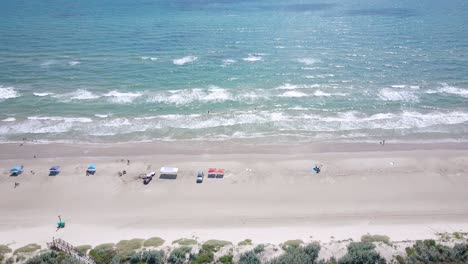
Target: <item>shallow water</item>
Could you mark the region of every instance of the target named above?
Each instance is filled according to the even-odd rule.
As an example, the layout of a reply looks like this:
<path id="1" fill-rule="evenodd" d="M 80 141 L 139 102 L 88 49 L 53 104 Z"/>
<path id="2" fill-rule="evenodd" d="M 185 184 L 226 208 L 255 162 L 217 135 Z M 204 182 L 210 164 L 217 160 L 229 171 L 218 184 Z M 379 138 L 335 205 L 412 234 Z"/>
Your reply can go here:
<path id="1" fill-rule="evenodd" d="M 226 0 L 122 1 L 83 1 L 70 3 L 59 1 L 21 1 L 7 0 L 0 3 L 0 141 L 14 141 L 26 137 L 46 141 L 85 141 L 98 142 L 160 140 L 224 140 L 232 138 L 248 138 L 264 142 L 341 140 L 364 141 L 384 138 L 414 141 L 468 140 L 468 21 L 466 1 L 365 1 L 358 4 L 350 0 L 314 2 L 302 1 L 232 1 Z"/>

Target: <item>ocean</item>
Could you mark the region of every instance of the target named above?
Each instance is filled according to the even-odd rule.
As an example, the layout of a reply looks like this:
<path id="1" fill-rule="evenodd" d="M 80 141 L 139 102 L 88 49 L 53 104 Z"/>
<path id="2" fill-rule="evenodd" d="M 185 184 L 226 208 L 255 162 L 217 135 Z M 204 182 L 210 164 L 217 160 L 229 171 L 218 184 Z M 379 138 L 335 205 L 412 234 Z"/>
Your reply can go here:
<path id="1" fill-rule="evenodd" d="M 387 140 L 410 142 L 468 141 L 468 0 L 427 1 L 377 0 L 266 1 L 262 0 L 101 0 L 62 1 L 56 0 L 1 0 L 0 5 L 0 142 L 18 142 L 25 137 L 40 142 L 93 142 L 232 140 L 266 143 L 311 142 L 361 142 Z"/>

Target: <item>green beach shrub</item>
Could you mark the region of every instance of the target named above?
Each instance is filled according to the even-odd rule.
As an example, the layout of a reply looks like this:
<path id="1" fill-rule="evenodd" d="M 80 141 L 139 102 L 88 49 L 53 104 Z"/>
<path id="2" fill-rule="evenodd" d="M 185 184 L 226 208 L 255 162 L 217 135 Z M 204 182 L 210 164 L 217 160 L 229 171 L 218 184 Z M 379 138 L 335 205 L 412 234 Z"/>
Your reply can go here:
<path id="1" fill-rule="evenodd" d="M 114 249 L 115 245 L 114 243 L 103 243 L 105 244 L 101 244 L 95 247 L 94 250 L 109 249 Z"/>
<path id="2" fill-rule="evenodd" d="M 303 247 L 297 246 L 287 247 L 286 252 L 280 256 L 270 261 L 269 264 L 280 264 L 297 263 L 301 264 L 304 263 L 317 263 L 318 256 L 321 248 L 320 244 L 317 242 L 313 242 Z"/>
<path id="3" fill-rule="evenodd" d="M 190 247 L 184 246 L 183 247 L 175 248 L 170 254 L 167 260 L 168 263 L 171 264 L 184 264 L 186 260 L 188 252 L 189 254 L 191 250 L 191 248 Z"/>
<path id="4" fill-rule="evenodd" d="M 178 244 L 182 246 L 198 245 L 196 244 L 198 244 L 197 240 L 193 239 L 190 239 L 183 238 L 175 240 L 171 243 L 174 244 Z"/>
<path id="5" fill-rule="evenodd" d="M 361 242 L 380 242 L 384 243 L 388 245 L 390 245 L 390 239 L 388 236 L 384 235 L 374 235 L 366 234 L 361 237 Z"/>
<path id="6" fill-rule="evenodd" d="M 52 251 L 47 251 L 49 252 L 42 253 L 33 257 L 29 259 L 24 263 L 29 264 L 80 264 L 80 261 L 74 257 L 73 256 L 69 256 L 61 252 L 59 253 Z"/>
<path id="7" fill-rule="evenodd" d="M 252 240 L 250 239 L 245 239 L 245 240 L 238 243 L 238 246 L 241 246 L 252 245 Z"/>
<path id="8" fill-rule="evenodd" d="M 375 245 L 371 243 L 365 242 L 351 242 L 348 246 L 348 250 L 346 254 L 341 258 L 338 261 L 339 264 L 377 264 L 386 263 L 385 259 L 381 257 L 379 253 L 375 251 Z"/>
<path id="9" fill-rule="evenodd" d="M 58 263 L 57 260 L 58 255 L 56 252 L 52 251 L 50 251 L 33 257 L 26 261 L 26 264 L 34 264 L 53 263 Z"/>
<path id="10" fill-rule="evenodd" d="M 112 247 L 113 248 L 106 247 L 102 248 L 102 247 L 97 248 L 99 249 L 93 249 L 89 252 L 89 256 L 97 263 L 95 264 L 107 264 L 111 263 L 113 259 L 117 256 L 117 251 Z"/>
<path id="11" fill-rule="evenodd" d="M 76 258 L 72 256 L 66 256 L 61 263 L 60 261 L 59 263 L 68 264 L 81 264 L 81 262 Z"/>
<path id="12" fill-rule="evenodd" d="M 79 245 L 81 246 L 77 246 L 76 248 L 82 255 L 86 255 L 89 250 L 93 248 L 92 247 L 91 245 Z"/>
<path id="13" fill-rule="evenodd" d="M 225 255 L 221 257 L 218 260 L 219 263 L 226 264 L 233 264 L 233 255 Z"/>
<path id="14" fill-rule="evenodd" d="M 406 252 L 409 253 L 407 257 L 407 263 L 411 264 L 416 263 L 468 263 L 468 244 L 466 243 L 457 244 L 452 248 L 439 244 L 434 240 L 424 240 L 422 241 L 418 241 L 411 247 L 406 248 Z"/>
<path id="15" fill-rule="evenodd" d="M 228 245 L 232 245 L 232 243 L 228 241 L 220 240 L 207 240 L 202 246 L 205 250 L 213 252 L 216 252 L 223 247 Z"/>
<path id="16" fill-rule="evenodd" d="M 190 254 L 190 263 L 193 264 L 205 263 L 209 263 L 213 262 L 214 258 L 214 253 L 215 247 L 211 244 L 206 244 L 208 245 L 203 245 L 198 254 L 192 255 L 194 254 Z"/>
<path id="17" fill-rule="evenodd" d="M 244 253 L 240 255 L 239 264 L 261 264 L 261 262 L 259 258 L 253 251 L 249 251 L 249 252 Z"/>
<path id="18" fill-rule="evenodd" d="M 6 245 L 0 245 L 0 255 L 4 255 L 5 254 L 10 253 L 13 251 Z"/>
<path id="19" fill-rule="evenodd" d="M 165 241 L 165 240 L 159 237 L 153 237 L 144 241 L 143 246 L 146 247 L 158 247 L 163 245 Z"/>
<path id="20" fill-rule="evenodd" d="M 116 245 L 116 249 L 119 256 L 124 259 L 128 259 L 130 255 L 132 255 L 134 251 L 139 249 L 142 248 L 144 240 L 142 239 L 133 239 L 131 240 L 123 240 L 119 241 Z"/>
<path id="21" fill-rule="evenodd" d="M 283 244 L 283 248 L 286 249 L 288 247 L 298 247 L 303 244 L 305 243 L 302 240 L 298 239 L 295 240 L 289 240 L 284 242 Z"/>
<path id="22" fill-rule="evenodd" d="M 261 244 L 260 244 L 256 246 L 253 250 L 255 254 L 259 254 L 263 252 L 265 249 L 265 245 Z"/>
<path id="23" fill-rule="evenodd" d="M 13 254 L 15 255 L 23 253 L 32 253 L 42 248 L 41 247 L 41 246 L 37 244 L 28 244 L 28 245 L 21 247 L 15 250 Z"/>
<path id="24" fill-rule="evenodd" d="M 160 250 L 151 250 L 147 251 L 145 250 L 141 252 L 141 261 L 142 263 L 153 264 L 163 264 L 165 256 L 164 251 Z"/>

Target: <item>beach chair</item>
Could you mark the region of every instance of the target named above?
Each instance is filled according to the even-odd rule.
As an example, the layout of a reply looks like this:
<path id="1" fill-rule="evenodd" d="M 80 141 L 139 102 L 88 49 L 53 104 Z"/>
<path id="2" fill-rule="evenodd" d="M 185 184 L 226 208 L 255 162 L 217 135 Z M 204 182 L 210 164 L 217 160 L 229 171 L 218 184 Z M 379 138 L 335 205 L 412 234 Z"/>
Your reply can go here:
<path id="1" fill-rule="evenodd" d="M 87 175 L 94 175 L 96 171 L 96 165 L 92 164 L 90 164 L 87 169 L 86 171 Z"/>
<path id="2" fill-rule="evenodd" d="M 10 171 L 10 176 L 17 176 L 23 173 L 23 166 L 15 166 L 11 168 Z"/>
<path id="3" fill-rule="evenodd" d="M 55 176 L 59 174 L 61 170 L 60 171 L 60 166 L 52 166 L 49 170 L 49 176 Z"/>

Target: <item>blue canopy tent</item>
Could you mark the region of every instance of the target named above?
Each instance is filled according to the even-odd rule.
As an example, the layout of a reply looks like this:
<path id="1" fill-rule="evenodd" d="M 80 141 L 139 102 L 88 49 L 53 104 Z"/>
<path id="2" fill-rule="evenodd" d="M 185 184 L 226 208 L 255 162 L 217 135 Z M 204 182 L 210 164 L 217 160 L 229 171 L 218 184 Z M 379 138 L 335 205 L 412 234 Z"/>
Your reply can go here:
<path id="1" fill-rule="evenodd" d="M 96 171 L 96 165 L 92 164 L 91 163 L 88 167 L 86 172 L 88 176 L 90 173 L 90 175 L 94 175 Z"/>
<path id="2" fill-rule="evenodd" d="M 15 166 L 10 169 L 11 176 L 16 176 L 20 175 L 23 171 L 23 167 L 21 166 Z"/>
<path id="3" fill-rule="evenodd" d="M 55 176 L 59 174 L 60 172 L 60 166 L 53 166 L 48 170 L 50 171 L 49 176 Z"/>

